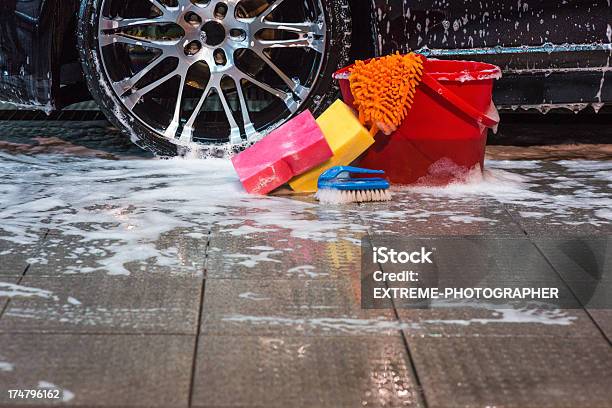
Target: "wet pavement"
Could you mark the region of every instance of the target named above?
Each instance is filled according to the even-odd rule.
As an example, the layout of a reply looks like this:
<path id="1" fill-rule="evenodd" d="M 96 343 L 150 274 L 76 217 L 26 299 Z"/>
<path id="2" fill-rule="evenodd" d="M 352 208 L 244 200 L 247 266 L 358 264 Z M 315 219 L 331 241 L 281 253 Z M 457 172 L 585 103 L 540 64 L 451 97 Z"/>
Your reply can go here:
<path id="1" fill-rule="evenodd" d="M 21 401 L 17 404 L 63 404 L 79 406 L 240 407 L 612 407 L 612 311 L 596 303 L 611 294 L 612 162 L 599 155 L 597 160 L 569 159 L 513 161 L 512 148 L 494 147 L 485 175 L 448 188 L 397 189 L 391 203 L 325 207 L 306 196 L 251 197 L 244 194 L 227 160 L 156 160 L 132 145 L 103 122 L 0 122 L 0 170 L 0 397 L 0 406 L 16 406 L 7 389 L 60 389 L 60 401 Z M 362 310 L 360 297 L 361 239 L 376 239 L 381 233 L 388 237 L 433 236 L 474 236 L 503 238 L 507 246 L 497 252 L 516 254 L 499 262 L 517 281 L 534 274 L 563 288 L 575 306 L 564 309 L 532 305 L 504 310 L 493 304 L 461 305 L 423 310 L 401 309 L 391 303 L 388 309 Z M 592 254 L 595 266 L 573 262 L 573 251 Z"/>

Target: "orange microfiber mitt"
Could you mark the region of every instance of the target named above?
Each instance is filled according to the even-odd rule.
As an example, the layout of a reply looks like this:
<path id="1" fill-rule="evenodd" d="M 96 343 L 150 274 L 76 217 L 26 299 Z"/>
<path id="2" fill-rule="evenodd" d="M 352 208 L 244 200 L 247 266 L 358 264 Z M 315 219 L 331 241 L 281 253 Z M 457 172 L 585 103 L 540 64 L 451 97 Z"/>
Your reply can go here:
<path id="1" fill-rule="evenodd" d="M 420 83 L 422 78 L 424 57 L 414 53 L 404 55 L 396 54 L 391 55 L 376 59 L 369 62 L 357 61 L 351 72 L 350 79 L 351 90 L 355 100 L 354 104 L 359 112 L 359 117 L 362 124 L 370 126 L 370 131 L 374 136 L 380 129 L 387 135 L 396 130 L 407 114 L 413 102 L 417 87 Z"/>

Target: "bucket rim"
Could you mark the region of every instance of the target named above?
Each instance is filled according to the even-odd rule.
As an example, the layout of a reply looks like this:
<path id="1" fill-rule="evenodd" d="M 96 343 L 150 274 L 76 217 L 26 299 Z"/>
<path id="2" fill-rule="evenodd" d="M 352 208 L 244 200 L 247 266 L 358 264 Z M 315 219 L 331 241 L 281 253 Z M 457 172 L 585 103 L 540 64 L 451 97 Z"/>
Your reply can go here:
<path id="1" fill-rule="evenodd" d="M 428 74 L 438 81 L 449 81 L 462 82 L 483 80 L 496 79 L 500 79 L 502 76 L 501 68 L 495 65 L 478 61 L 460 60 L 444 60 L 429 58 L 428 61 L 436 61 L 453 62 L 471 64 L 477 64 L 480 69 L 474 70 L 465 69 L 460 71 L 439 72 L 428 72 Z M 332 77 L 337 80 L 348 80 L 350 77 L 350 70 L 356 64 L 352 64 L 335 72 Z M 367 59 L 366 63 L 373 59 Z"/>

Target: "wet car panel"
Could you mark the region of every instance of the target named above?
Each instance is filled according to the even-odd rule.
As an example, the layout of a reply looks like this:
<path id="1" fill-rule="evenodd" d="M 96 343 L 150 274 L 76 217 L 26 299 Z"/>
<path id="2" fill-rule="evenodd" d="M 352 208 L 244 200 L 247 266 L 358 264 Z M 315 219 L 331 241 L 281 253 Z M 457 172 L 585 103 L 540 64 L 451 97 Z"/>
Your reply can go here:
<path id="1" fill-rule="evenodd" d="M 534 107 L 545 110 L 555 107 L 563 107 L 579 110 L 591 105 L 598 111 L 607 102 L 612 101 L 612 89 L 609 85 L 612 29 L 609 24 L 609 5 L 606 1 L 594 0 L 586 2 L 574 1 L 540 1 L 534 2 L 493 0 L 478 2 L 466 1 L 452 2 L 425 0 L 375 0 L 372 17 L 376 51 L 377 56 L 397 52 L 417 51 L 433 58 L 447 58 L 483 61 L 499 65 L 504 70 L 504 78 L 496 84 L 495 101 L 501 108 Z"/>
<path id="2" fill-rule="evenodd" d="M 61 90 L 60 76 L 66 69 L 62 66 L 66 61 L 62 58 L 71 54 L 76 56 L 76 52 L 70 53 L 69 49 L 75 47 L 73 41 L 66 42 L 67 38 L 74 37 L 75 33 L 71 32 L 66 36 L 70 23 L 75 20 L 78 1 L 74 0 L 59 1 L 55 0 L 3 0 L 0 5 L 0 100 L 4 100 L 28 107 L 50 111 L 56 108 L 61 108 L 63 96 Z"/>

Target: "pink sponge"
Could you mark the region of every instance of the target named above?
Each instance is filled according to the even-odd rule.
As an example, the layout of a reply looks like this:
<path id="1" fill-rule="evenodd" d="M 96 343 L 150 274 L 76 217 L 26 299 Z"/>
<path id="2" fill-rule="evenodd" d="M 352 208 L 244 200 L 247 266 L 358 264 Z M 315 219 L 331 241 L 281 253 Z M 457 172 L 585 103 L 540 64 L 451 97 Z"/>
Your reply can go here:
<path id="1" fill-rule="evenodd" d="M 321 130 L 310 112 L 305 111 L 283 125 L 249 148 L 232 158 L 232 163 L 243 185 L 248 192 L 254 194 L 266 194 L 286 183 L 293 177 L 304 173 L 329 159 L 333 154 Z"/>

